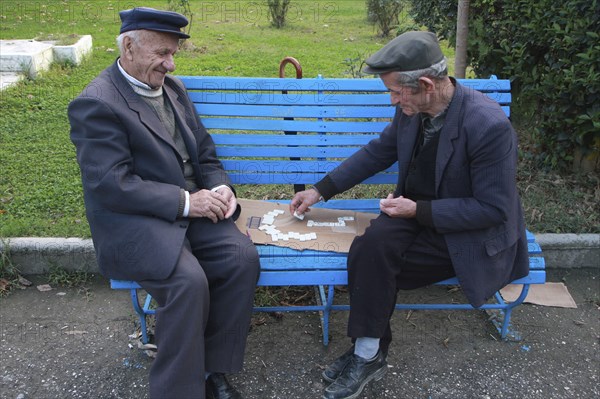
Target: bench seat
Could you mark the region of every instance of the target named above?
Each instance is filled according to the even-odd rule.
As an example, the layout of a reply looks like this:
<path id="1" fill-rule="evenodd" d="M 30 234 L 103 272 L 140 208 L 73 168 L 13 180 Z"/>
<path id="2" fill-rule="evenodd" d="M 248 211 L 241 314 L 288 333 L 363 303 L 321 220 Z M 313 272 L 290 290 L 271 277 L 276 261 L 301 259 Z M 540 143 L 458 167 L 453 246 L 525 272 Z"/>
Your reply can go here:
<path id="1" fill-rule="evenodd" d="M 202 121 L 211 134 L 217 147 L 217 152 L 234 185 L 285 185 L 298 190 L 315 183 L 349 156 L 378 135 L 391 120 L 396 108 L 390 105 L 388 90 L 379 79 L 312 78 L 308 79 L 254 78 L 182 76 L 183 81 Z M 333 310 L 349 310 L 348 304 L 334 304 L 334 287 L 347 285 L 346 254 L 310 250 L 298 251 L 282 247 L 257 245 L 260 256 L 261 272 L 258 286 L 315 286 L 318 292 L 316 305 L 255 307 L 255 311 L 271 312 L 294 311 L 317 311 L 321 313 L 324 346 L 329 343 L 329 313 Z M 520 297 L 514 303 L 506 303 L 499 294 L 495 294 L 495 303 L 487 303 L 478 309 L 498 309 L 501 315 L 494 320 L 502 338 L 519 336 L 510 329 L 511 310 L 525 300 L 530 284 L 543 284 L 545 280 L 545 266 L 540 247 L 535 241 L 534 235 L 528 232 L 530 271 L 528 276 L 513 283 L 524 284 Z M 490 99 L 499 103 L 506 115 L 510 116 L 510 81 L 492 78 L 459 80 L 460 83 L 485 93 Z M 148 340 L 145 317 L 154 313 L 149 294 L 143 304 L 139 304 L 138 291 L 140 287 L 136 282 L 112 280 L 111 288 L 130 290 L 134 308 L 139 316 L 144 342 Z M 379 198 L 341 198 L 316 205 L 326 208 L 379 213 Z M 364 181 L 361 185 L 388 185 L 391 192 L 397 180 L 397 165 L 393 166 Z M 397 304 L 396 309 L 474 309 L 468 304 Z M 438 283 L 442 285 L 460 285 L 455 277 Z M 290 189 L 289 198 L 294 195 Z"/>

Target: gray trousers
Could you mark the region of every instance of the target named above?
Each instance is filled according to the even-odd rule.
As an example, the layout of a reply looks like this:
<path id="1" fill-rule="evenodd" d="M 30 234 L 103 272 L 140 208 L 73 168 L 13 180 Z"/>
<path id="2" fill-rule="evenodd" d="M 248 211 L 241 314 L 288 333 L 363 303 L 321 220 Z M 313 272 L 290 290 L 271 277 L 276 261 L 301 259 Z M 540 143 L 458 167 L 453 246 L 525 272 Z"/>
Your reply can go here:
<path id="1" fill-rule="evenodd" d="M 138 282 L 157 302 L 155 335 L 158 351 L 150 372 L 150 397 L 154 399 L 166 399 L 205 398 L 205 372 L 233 373 L 241 371 L 252 310 L 255 288 L 260 268 L 257 251 L 248 237 L 242 234 L 230 219 L 214 224 L 206 218 L 192 220 L 187 233 L 187 238 L 173 273 L 165 280 L 148 280 Z"/>

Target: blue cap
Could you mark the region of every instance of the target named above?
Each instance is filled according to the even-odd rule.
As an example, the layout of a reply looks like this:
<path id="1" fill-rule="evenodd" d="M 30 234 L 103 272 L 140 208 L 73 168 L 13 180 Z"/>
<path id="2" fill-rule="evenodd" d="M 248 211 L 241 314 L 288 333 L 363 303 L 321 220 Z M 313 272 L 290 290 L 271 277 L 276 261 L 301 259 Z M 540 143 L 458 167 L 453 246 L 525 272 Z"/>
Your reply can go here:
<path id="1" fill-rule="evenodd" d="M 181 38 L 189 38 L 190 36 L 180 30 L 189 23 L 186 17 L 176 12 L 166 11 L 145 7 L 137 7 L 132 9 L 122 11 L 119 13 L 122 23 L 120 33 L 129 31 L 142 29 L 161 32 L 172 33 L 177 35 Z"/>

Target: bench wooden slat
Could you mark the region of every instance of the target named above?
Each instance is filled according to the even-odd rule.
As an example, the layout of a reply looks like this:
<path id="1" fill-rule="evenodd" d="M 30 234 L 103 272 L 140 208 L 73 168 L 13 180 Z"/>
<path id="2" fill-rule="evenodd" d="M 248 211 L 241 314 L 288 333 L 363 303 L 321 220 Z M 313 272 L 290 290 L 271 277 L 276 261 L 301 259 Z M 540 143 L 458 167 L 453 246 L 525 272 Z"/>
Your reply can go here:
<path id="1" fill-rule="evenodd" d="M 220 158 L 243 157 L 273 157 L 273 154 L 277 154 L 278 157 L 299 157 L 304 159 L 309 158 L 341 158 L 345 159 L 355 153 L 361 147 L 349 147 L 345 148 L 335 147 L 301 147 L 303 148 L 266 146 L 254 147 L 230 146 L 228 147 L 217 147 L 217 156 Z"/>
<path id="2" fill-rule="evenodd" d="M 343 270 L 334 271 L 330 270 L 324 271 L 308 271 L 292 271 L 284 273 L 277 271 L 269 271 L 261 272 L 257 285 L 262 286 L 290 286 L 290 281 L 294 282 L 293 286 L 308 286 L 331 285 L 347 285 L 347 272 Z M 287 276 L 284 274 L 290 274 Z"/>
<path id="3" fill-rule="evenodd" d="M 466 86 L 484 93 L 493 92 L 505 92 L 510 93 L 511 88 L 510 85 L 510 80 L 506 79 L 500 79 L 502 80 L 494 79 L 457 79 L 458 82 Z"/>
<path id="4" fill-rule="evenodd" d="M 344 285 L 347 285 L 347 273 L 345 269 L 327 270 L 322 271 L 316 270 L 289 270 L 285 273 L 270 270 L 262 271 L 257 284 L 259 286 L 290 286 L 292 280 L 294 286 Z M 520 279 L 513 281 L 512 284 L 544 284 L 546 280 L 546 275 L 545 270 L 531 270 L 529 275 Z M 111 289 L 142 289 L 138 283 L 133 281 L 111 280 Z M 436 285 L 459 285 L 458 278 L 452 278 L 436 283 Z"/>
<path id="5" fill-rule="evenodd" d="M 317 270 L 323 272 L 340 270 L 345 272 L 347 267 L 347 257 L 339 255 L 338 256 L 328 257 L 297 257 L 295 261 L 284 257 L 267 258 L 261 258 L 261 271 L 276 271 L 280 272 L 305 271 L 313 271 Z M 320 263 L 325 261 L 326 259 L 326 265 L 316 264 L 315 261 Z M 288 285 L 294 280 L 288 279 Z"/>
<path id="6" fill-rule="evenodd" d="M 350 146 L 359 147 L 364 145 L 380 134 L 310 134 L 294 135 L 272 134 L 237 134 L 217 133 L 211 135 L 217 147 L 237 145 L 250 146 L 255 146 L 276 145 L 297 147 L 302 146 L 330 146 L 334 147 L 345 146 Z"/>
<path id="7" fill-rule="evenodd" d="M 336 270 L 341 269 L 345 270 L 347 255 L 335 252 L 326 252 L 332 249 L 330 245 L 322 249 L 323 252 L 319 252 L 318 247 L 313 250 L 306 250 L 299 254 L 291 249 L 288 254 L 284 253 L 278 256 L 266 255 L 259 250 L 261 258 L 261 269 L 266 270 L 313 270 L 317 269 L 322 270 Z M 529 265 L 530 271 L 537 270 L 545 270 L 545 261 L 543 257 L 530 256 L 529 261 Z"/>
<path id="8" fill-rule="evenodd" d="M 390 122 L 347 122 L 325 121 L 285 120 L 246 119 L 238 118 L 207 118 L 203 120 L 204 126 L 208 129 L 229 129 L 245 131 L 284 131 L 307 132 L 335 132 L 358 133 L 380 133 Z"/>
<path id="9" fill-rule="evenodd" d="M 316 102 L 320 106 L 354 106 L 365 105 L 370 107 L 379 106 L 392 107 L 389 94 L 349 94 L 317 93 L 303 94 L 299 93 L 293 94 L 268 93 L 260 92 L 254 93 L 234 92 L 190 92 L 189 96 L 192 101 L 197 104 L 235 104 L 248 107 L 259 105 L 282 106 L 314 106 Z M 493 101 L 497 102 L 501 105 L 506 105 L 511 103 L 511 95 L 508 93 L 490 92 L 485 94 Z M 201 105 L 198 109 L 200 115 L 204 115 Z M 272 117 L 280 116 L 276 114 Z"/>
<path id="10" fill-rule="evenodd" d="M 297 106 L 292 104 L 280 105 L 249 105 L 245 106 L 238 104 L 220 104 L 200 103 L 195 105 L 196 109 L 200 115 L 205 117 L 216 116 L 259 117 L 278 118 L 292 117 L 297 118 L 393 118 L 395 111 L 395 107 L 391 106 L 388 98 L 388 103 L 383 106 L 330 106 L 326 107 L 320 106 Z"/>
<path id="11" fill-rule="evenodd" d="M 529 260 L 530 270 L 541 270 L 545 269 L 545 260 L 544 258 L 540 256 L 541 257 L 530 257 Z"/>
<path id="12" fill-rule="evenodd" d="M 376 92 L 379 91 L 388 93 L 388 89 L 384 86 L 380 79 L 362 79 L 359 83 L 355 79 L 341 78 L 330 78 L 326 79 L 312 78 L 297 79 L 291 78 L 263 78 L 241 77 L 222 77 L 200 76 L 178 76 L 184 83 L 187 89 L 192 91 L 197 90 L 253 91 L 262 91 L 277 92 L 286 91 L 290 92 L 297 91 L 352 91 L 356 90 Z"/>
<path id="13" fill-rule="evenodd" d="M 367 91 L 378 91 L 389 92 L 380 79 L 376 78 L 359 79 L 345 78 L 329 78 L 325 79 L 313 78 L 296 79 L 292 78 L 265 78 L 243 77 L 193 76 L 179 76 L 188 90 L 204 90 L 211 89 L 216 90 L 281 91 L 352 91 L 356 90 Z M 483 92 L 496 91 L 510 92 L 510 81 L 505 79 L 456 79 L 464 85 Z"/>
<path id="14" fill-rule="evenodd" d="M 286 160 L 270 160 L 256 159 L 252 160 L 240 159 L 231 160 L 225 159 L 221 161 L 223 165 L 230 173 L 234 173 L 267 174 L 283 174 L 286 178 L 298 174 L 309 173 L 320 174 L 327 173 L 339 165 L 343 161 L 336 161 L 332 160 L 322 161 Z M 397 164 L 394 165 L 378 173 L 383 175 L 387 174 L 397 176 Z"/>
<path id="15" fill-rule="evenodd" d="M 252 173 L 245 173 L 229 172 L 228 174 L 232 183 L 235 184 L 314 184 L 320 180 L 326 174 L 312 173 L 292 173 L 285 175 L 276 175 L 265 173 L 261 175 L 257 175 Z M 368 178 L 361 183 L 365 184 L 394 184 L 397 180 L 396 176 L 389 174 L 391 175 L 376 175 Z"/>
<path id="16" fill-rule="evenodd" d="M 282 106 L 302 106 L 300 105 L 312 106 L 316 105 L 323 106 L 329 106 L 362 105 L 391 107 L 389 94 L 351 94 L 337 95 L 325 93 L 321 95 L 317 93 L 292 95 L 276 93 L 247 93 L 225 92 L 190 92 L 189 96 L 192 101 L 197 104 L 236 104 L 249 107 L 259 105 Z M 201 106 L 198 114 L 203 115 Z"/>
<path id="17" fill-rule="evenodd" d="M 335 285 L 347 285 L 347 272 L 343 270 L 314 271 L 307 270 L 303 271 L 290 271 L 286 273 L 282 273 L 278 271 L 262 271 L 257 286 L 290 286 L 290 281 L 294 282 L 293 286 Z M 544 284 L 546 279 L 545 271 L 539 270 L 534 270 L 529 273 L 529 275 L 521 279 L 516 280 L 511 284 Z M 138 283 L 133 281 L 111 280 L 111 289 L 142 289 Z M 435 284 L 437 285 L 459 285 L 458 278 L 451 278 Z"/>
<path id="18" fill-rule="evenodd" d="M 542 252 L 541 248 L 539 244 L 534 242 L 535 243 L 529 243 L 528 241 L 528 252 L 530 255 L 535 254 L 541 254 Z"/>
<path id="19" fill-rule="evenodd" d="M 333 285 L 347 285 L 347 274 L 346 270 L 329 270 L 327 271 L 291 271 L 284 273 L 273 271 L 262 272 L 258 282 L 258 286 L 289 286 L 292 280 L 294 286 Z M 545 271 L 540 270 L 530 271 L 528 276 L 513 281 L 512 284 L 544 284 L 546 279 L 546 275 Z M 452 278 L 437 283 L 434 285 L 459 285 L 458 278 Z M 286 280 L 285 274 L 289 274 Z"/>
<path id="20" fill-rule="evenodd" d="M 261 257 L 261 269 L 267 271 L 301 271 L 318 270 L 322 271 L 341 270 L 345 271 L 347 264 L 346 262 L 347 256 L 331 252 L 331 256 L 319 255 L 314 255 L 308 254 L 304 256 L 292 255 L 296 256 L 296 260 L 291 260 L 283 256 L 277 257 Z M 543 257 L 530 257 L 530 274 L 539 271 L 545 271 L 545 261 Z M 531 283 L 544 283 L 544 281 L 537 281 Z M 318 263 L 318 266 L 314 266 Z"/>
<path id="21" fill-rule="evenodd" d="M 285 259 L 288 263 L 293 264 L 301 261 L 302 263 L 306 258 L 309 262 L 313 262 L 312 268 L 317 268 L 321 266 L 319 262 L 323 262 L 326 264 L 333 262 L 329 258 L 345 258 L 347 255 L 337 252 L 329 252 L 332 250 L 328 246 L 320 247 L 319 249 L 317 241 L 314 249 L 307 249 L 300 251 L 291 248 L 269 245 L 256 245 L 260 258 L 270 262 L 274 259 L 281 258 Z M 325 264 L 323 267 L 328 267 Z"/>

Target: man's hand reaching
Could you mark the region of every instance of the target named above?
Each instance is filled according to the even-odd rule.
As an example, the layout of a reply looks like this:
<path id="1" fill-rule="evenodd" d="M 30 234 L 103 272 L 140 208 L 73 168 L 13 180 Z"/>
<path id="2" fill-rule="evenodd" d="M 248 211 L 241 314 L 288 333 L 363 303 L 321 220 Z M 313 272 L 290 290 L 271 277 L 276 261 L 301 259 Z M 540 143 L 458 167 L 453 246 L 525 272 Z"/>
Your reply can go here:
<path id="1" fill-rule="evenodd" d="M 313 188 L 296 193 L 290 203 L 289 209 L 291 214 L 298 213 L 296 214 L 301 215 L 306 212 L 310 211 L 309 207 L 318 202 L 320 198 L 320 193 L 316 189 Z"/>
<path id="2" fill-rule="evenodd" d="M 391 217 L 408 218 L 412 218 L 416 217 L 416 203 L 409 199 L 405 198 L 401 196 L 396 198 L 395 199 L 391 193 L 384 199 L 380 200 L 380 210 L 384 213 Z"/>

